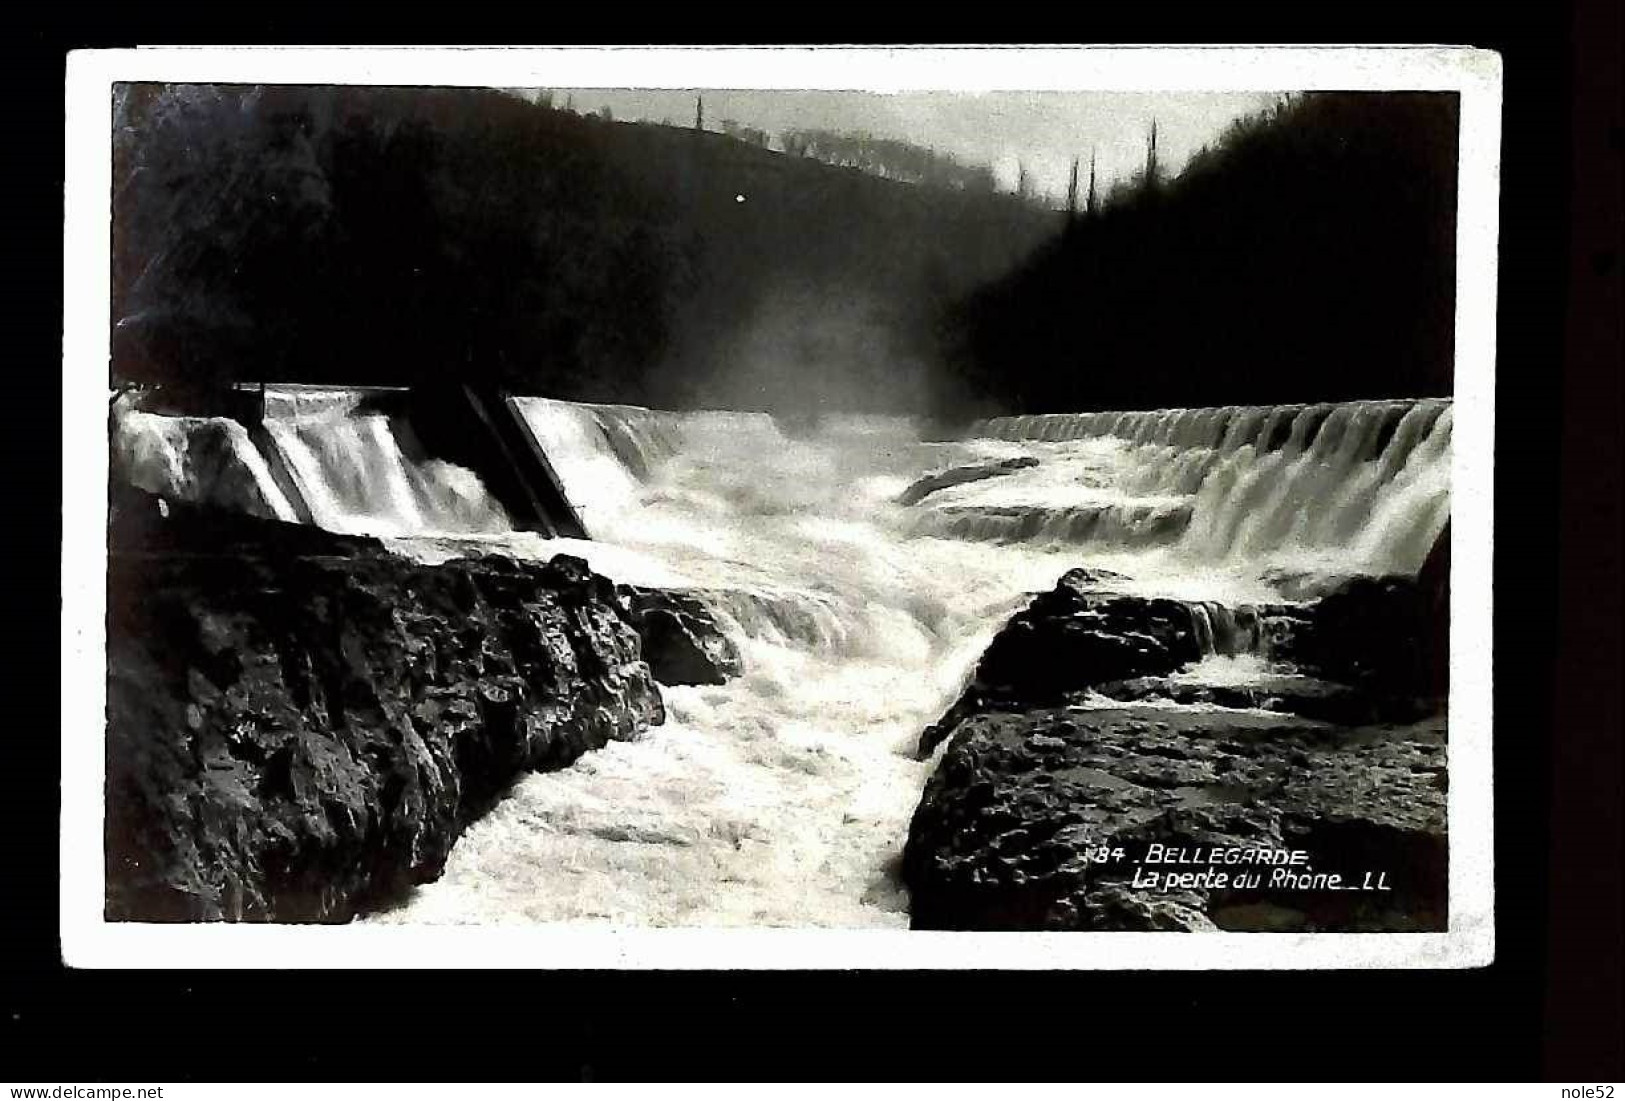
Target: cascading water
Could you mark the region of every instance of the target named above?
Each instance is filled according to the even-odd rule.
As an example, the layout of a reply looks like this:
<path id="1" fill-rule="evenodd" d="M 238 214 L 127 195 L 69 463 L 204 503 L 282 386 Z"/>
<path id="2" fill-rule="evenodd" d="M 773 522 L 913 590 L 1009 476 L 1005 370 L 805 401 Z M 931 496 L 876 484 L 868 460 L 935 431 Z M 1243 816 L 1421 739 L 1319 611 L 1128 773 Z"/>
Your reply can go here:
<path id="1" fill-rule="evenodd" d="M 573 501 L 602 485 L 619 507 L 588 512 L 592 543 L 514 536 L 510 551 L 541 556 L 568 549 L 622 582 L 680 585 L 702 592 L 745 656 L 745 673 L 724 686 L 667 688 L 668 721 L 636 743 L 612 744 L 563 771 L 527 777 L 458 843 L 443 879 L 420 889 L 407 906 L 377 921 L 618 920 L 641 924 L 906 926 L 906 899 L 891 869 L 929 766 L 911 753 L 920 728 L 946 706 L 987 639 L 1028 590 L 1051 586 L 1065 564 L 1051 554 L 904 537 L 909 511 L 893 501 L 919 472 L 976 452 L 976 447 L 919 443 L 903 422 L 835 424 L 815 438 L 786 438 L 765 415 L 720 413 L 684 415 L 676 432 L 639 432 L 635 417 L 621 411 L 525 401 L 521 406 Z M 614 470 L 616 430 L 636 447 L 648 480 Z"/>
<path id="2" fill-rule="evenodd" d="M 951 489 L 935 496 L 919 528 L 963 537 L 1065 541 L 1106 551 L 1153 547 L 1174 560 L 1170 568 L 1241 571 L 1274 565 L 1353 572 L 1415 574 L 1448 519 L 1451 407 L 1445 400 L 1356 402 L 1344 404 L 1022 416 L 981 422 L 973 432 L 1029 449 L 1043 459 L 1039 466 L 1008 478 Z"/>
<path id="3" fill-rule="evenodd" d="M 407 421 L 371 411 L 353 391 L 269 390 L 261 435 L 225 418 L 181 418 L 126 411 L 115 421 L 115 459 L 129 481 L 155 492 L 385 537 L 396 550 L 428 560 L 493 550 L 536 559 L 573 552 L 618 581 L 698 591 L 745 656 L 745 674 L 719 687 L 668 687 L 669 721 L 636 743 L 615 743 L 558 772 L 529 776 L 456 846 L 444 877 L 380 921 L 606 920 L 639 924 L 906 926 L 908 905 L 893 870 L 929 764 L 912 756 L 919 731 L 939 716 L 1006 615 L 1073 566 L 1088 564 L 1122 573 L 1121 590 L 1186 600 L 1203 660 L 1178 675 L 1194 681 L 1245 683 L 1265 672 L 1266 627 L 1251 605 L 1290 601 L 1278 577 L 1415 572 L 1449 518 L 1450 404 L 1435 401 L 1035 416 L 985 421 L 964 441 L 924 443 L 904 419 L 832 419 L 818 433 L 784 436 L 766 414 L 665 412 L 514 397 L 513 405 L 592 539 L 567 541 L 514 531 L 472 472 L 418 456 Z M 921 476 L 961 467 L 998 468 L 977 480 L 945 480 L 907 506 L 898 501 Z"/>
<path id="4" fill-rule="evenodd" d="M 1450 403 L 1431 401 L 1014 417 L 985 422 L 966 440 L 924 443 L 904 419 L 834 419 L 816 433 L 786 436 L 762 413 L 666 413 L 523 398 L 511 400 L 593 539 L 563 541 L 515 531 L 472 473 L 418 456 L 408 422 L 369 410 L 352 391 L 268 391 L 262 435 L 224 418 L 168 417 L 126 409 L 115 417 L 114 461 L 131 483 L 167 495 L 386 537 L 397 550 L 426 559 L 494 551 L 535 558 L 574 552 L 617 581 L 698 591 L 744 654 L 745 674 L 719 687 L 668 687 L 669 721 L 636 743 L 614 743 L 563 771 L 527 777 L 454 848 L 445 876 L 378 921 L 608 920 L 638 924 L 907 925 L 906 901 L 893 869 L 929 765 L 911 752 L 921 728 L 939 716 L 1006 615 L 1073 566 L 1086 564 L 1119 572 L 1123 591 L 1184 599 L 1204 660 L 1179 676 L 1244 683 L 1265 671 L 1266 626 L 1249 606 L 1290 600 L 1278 577 L 1415 572 L 1449 519 Z M 898 500 L 921 476 L 960 467 L 997 468 L 977 481 L 946 479 L 908 506 Z"/>
<path id="5" fill-rule="evenodd" d="M 511 529 L 509 520 L 472 471 L 440 460 L 409 458 L 401 444 L 402 426 L 386 414 L 362 412 L 352 390 L 286 390 L 267 393 L 264 426 L 273 462 L 279 462 L 317 525 L 339 532 L 381 535 L 422 535 L 432 533 L 502 533 Z"/>
<path id="6" fill-rule="evenodd" d="M 1332 573 L 1413 571 L 1448 516 L 1449 404 L 1433 402 L 1034 417 L 989 422 L 965 441 L 924 443 L 904 420 L 828 420 L 817 434 L 787 437 L 760 413 L 681 414 L 514 398 L 593 541 L 548 540 L 521 533 L 496 541 L 509 553 L 543 558 L 567 550 L 620 581 L 698 590 L 744 654 L 746 673 L 723 686 L 667 688 L 669 721 L 634 743 L 614 743 L 562 771 L 527 777 L 456 845 L 444 876 L 379 922 L 615 921 L 633 924 L 906 926 L 906 901 L 893 871 L 929 764 L 911 753 L 921 728 L 941 714 L 1003 618 L 1074 565 L 1095 564 L 1125 574 L 1124 590 L 1186 599 L 1209 674 L 1244 681 L 1260 672 L 1265 629 L 1245 605 L 1286 599 L 1265 577 L 1284 562 Z M 1023 456 L 1039 463 L 938 491 L 907 507 L 897 498 L 924 473 Z M 429 558 L 468 552 L 464 543 L 405 539 L 394 545 Z"/>
<path id="7" fill-rule="evenodd" d="M 652 469 L 679 450 L 685 426 L 705 417 L 733 418 L 737 423 L 758 428 L 771 427 L 771 418 L 761 414 L 678 414 L 629 406 L 580 404 L 533 397 L 510 398 L 542 454 L 547 457 L 567 501 L 591 537 L 606 538 L 616 522 L 641 496 Z"/>

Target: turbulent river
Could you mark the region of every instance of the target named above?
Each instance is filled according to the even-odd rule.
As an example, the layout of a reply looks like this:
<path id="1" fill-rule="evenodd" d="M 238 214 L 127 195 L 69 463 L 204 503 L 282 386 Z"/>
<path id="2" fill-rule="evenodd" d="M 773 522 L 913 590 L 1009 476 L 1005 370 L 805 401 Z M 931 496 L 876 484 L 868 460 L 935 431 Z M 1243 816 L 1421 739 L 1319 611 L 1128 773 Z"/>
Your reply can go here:
<path id="1" fill-rule="evenodd" d="M 913 758 L 918 733 L 951 702 L 988 639 L 1029 593 L 1050 588 L 1065 570 L 1085 564 L 1124 573 L 1129 590 L 1188 599 L 1211 652 L 1203 675 L 1244 680 L 1265 668 L 1262 640 L 1237 636 L 1228 606 L 1289 599 L 1306 576 L 1416 572 L 1449 516 L 1450 403 L 1430 401 L 1003 418 L 979 424 L 965 440 L 929 443 L 904 418 L 831 418 L 815 434 L 787 436 L 765 414 L 673 413 L 513 398 L 593 539 L 562 541 L 514 531 L 469 471 L 408 458 L 388 417 L 289 409 L 270 419 L 262 446 L 322 526 L 381 534 L 398 551 L 429 562 L 481 551 L 537 558 L 571 552 L 619 582 L 701 589 L 744 655 L 745 674 L 719 687 L 665 687 L 669 719 L 634 742 L 612 743 L 560 771 L 528 775 L 456 844 L 444 876 L 373 922 L 601 921 L 633 924 L 907 926 L 907 900 L 896 875 L 909 820 L 933 763 Z M 1024 465 L 899 504 L 899 496 L 925 474 L 1016 461 Z M 162 482 L 187 458 L 145 427 L 124 444 L 166 457 Z"/>

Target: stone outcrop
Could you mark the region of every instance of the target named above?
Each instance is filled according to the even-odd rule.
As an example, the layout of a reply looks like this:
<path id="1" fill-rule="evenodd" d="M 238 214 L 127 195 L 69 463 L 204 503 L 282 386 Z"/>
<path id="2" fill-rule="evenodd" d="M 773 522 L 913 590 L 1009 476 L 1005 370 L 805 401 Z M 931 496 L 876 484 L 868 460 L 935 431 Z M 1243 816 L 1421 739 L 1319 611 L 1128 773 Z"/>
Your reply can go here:
<path id="1" fill-rule="evenodd" d="M 1447 920 L 1446 727 L 1448 604 L 1448 532 L 1418 578 L 1340 578 L 1312 603 L 1229 609 L 1120 595 L 1110 575 L 1075 570 L 1010 620 L 990 644 L 963 695 L 921 738 L 922 754 L 949 742 L 913 818 L 903 861 L 915 928 L 984 929 L 1403 931 L 1445 929 Z M 1276 663 L 1275 671 L 1243 684 L 1205 683 L 1180 670 L 1214 648 L 1212 631 L 1218 621 L 1243 626 Z M 1305 854 L 1299 865 L 1233 866 L 1210 859 L 1214 850 Z M 1152 859 L 1155 845 L 1197 854 L 1193 861 L 1169 866 Z M 1168 888 L 1169 871 L 1185 875 Z"/>
<path id="2" fill-rule="evenodd" d="M 1188 604 L 1179 601 L 1079 591 L 1064 579 L 1058 588 L 1037 598 L 1027 609 L 1015 616 L 995 638 L 977 666 L 975 684 L 989 692 L 1030 703 L 1057 699 L 1065 694 L 1106 681 L 1172 671 L 1201 657 Z"/>
<path id="3" fill-rule="evenodd" d="M 1053 590 L 1037 595 L 1027 607 L 1010 619 L 985 650 L 962 697 L 942 720 L 926 729 L 918 746 L 922 755 L 932 752 L 962 716 L 990 709 L 1021 709 L 1059 702 L 1073 695 L 1111 683 L 1169 674 L 1201 658 L 1204 649 L 1199 633 L 1204 607 L 1178 600 L 1127 595 L 1111 590 L 1123 578 L 1102 569 L 1075 569 L 1065 574 Z"/>
<path id="4" fill-rule="evenodd" d="M 1416 579 L 1400 577 L 1351 577 L 1299 612 L 1282 616 L 1276 631 L 1275 656 L 1309 675 L 1354 686 L 1371 696 L 1439 703 L 1448 695 L 1449 613 L 1449 530 L 1447 526 Z"/>
<path id="5" fill-rule="evenodd" d="M 537 565 L 494 556 L 427 567 L 387 553 L 374 541 L 230 513 L 203 512 L 138 493 L 120 492 L 113 505 L 109 558 L 106 915 L 113 920 L 225 920 L 342 921 L 440 873 L 454 839 L 527 770 L 559 767 L 610 740 L 631 738 L 665 716 L 662 701 L 613 584 L 566 555 Z"/>
<path id="6" fill-rule="evenodd" d="M 1132 708 L 1053 708 L 972 716 L 961 724 L 912 821 L 903 864 L 915 929 L 1022 930 L 1442 930 L 1446 923 L 1445 742 L 1442 719 L 1404 727 L 1338 727 L 1288 716 Z M 1214 848 L 1305 851 L 1308 864 L 1288 868 L 1292 874 L 1338 874 L 1351 887 L 1378 886 L 1373 890 L 1270 885 L 1276 868 L 1203 862 Z M 1135 874 L 1208 871 L 1226 874 L 1225 885 L 1135 886 Z M 1154 843 L 1183 850 L 1195 860 L 1175 865 L 1145 861 Z M 1262 872 L 1260 885 L 1235 887 L 1236 874 Z M 1090 859 L 1100 848 L 1122 850 L 1120 858 Z"/>
<path id="7" fill-rule="evenodd" d="M 897 498 L 897 503 L 906 506 L 917 504 L 926 497 L 943 489 L 1005 475 L 1036 466 L 1040 460 L 1030 456 L 1017 456 L 1009 459 L 956 467 L 921 477 L 904 490 Z"/>
<path id="8" fill-rule="evenodd" d="M 657 681 L 669 685 L 719 685 L 743 671 L 743 660 L 735 643 L 723 632 L 710 608 L 695 594 L 672 590 L 651 589 L 625 585 L 619 588 L 631 620 L 642 641 L 643 654 Z"/>

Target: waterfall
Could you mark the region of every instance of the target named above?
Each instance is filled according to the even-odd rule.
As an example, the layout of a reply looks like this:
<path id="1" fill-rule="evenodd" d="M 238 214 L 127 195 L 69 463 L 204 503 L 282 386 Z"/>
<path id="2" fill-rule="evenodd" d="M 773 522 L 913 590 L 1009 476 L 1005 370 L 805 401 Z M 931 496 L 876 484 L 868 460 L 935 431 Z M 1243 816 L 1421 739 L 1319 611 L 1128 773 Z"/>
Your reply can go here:
<path id="1" fill-rule="evenodd" d="M 825 421 L 815 433 L 785 436 L 767 415 L 726 412 L 658 414 L 519 398 L 514 401 L 595 539 L 569 546 L 620 581 L 644 584 L 633 551 L 705 603 L 743 656 L 743 673 L 722 686 L 663 687 L 668 722 L 636 742 L 613 743 L 564 771 L 528 776 L 458 843 L 443 877 L 378 921 L 626 920 L 659 925 L 907 926 L 907 900 L 890 867 L 931 764 L 914 755 L 920 729 L 946 709 L 997 626 L 1036 589 L 1052 587 L 1065 566 L 1053 556 L 949 540 L 909 540 L 897 492 L 945 453 L 901 424 Z M 531 552 L 546 556 L 558 540 Z"/>
<path id="2" fill-rule="evenodd" d="M 404 453 L 391 418 L 380 414 L 361 414 L 311 420 L 266 419 L 265 428 L 270 442 L 294 481 L 316 524 L 338 532 L 392 535 L 498 532 L 510 530 L 508 519 L 471 470 L 435 460 L 412 461 Z"/>
<path id="3" fill-rule="evenodd" d="M 934 503 L 945 514 L 925 523 L 925 528 L 998 539 L 1050 538 L 1106 547 L 1165 545 L 1197 564 L 1310 560 L 1339 566 L 1350 572 L 1415 574 L 1449 517 L 1451 404 L 1443 399 L 1017 416 L 978 422 L 968 435 L 1044 449 L 1050 472 L 1024 478 L 1093 488 L 1105 497 L 1080 515 L 1079 505 L 1057 500 L 1026 504 L 1047 514 L 1012 527 L 1007 498 L 1022 487 L 1022 477 L 936 496 Z M 1148 531 L 1148 516 L 1165 518 Z"/>
<path id="4" fill-rule="evenodd" d="M 686 428 L 698 424 L 729 422 L 760 428 L 772 422 L 765 414 L 710 412 L 683 414 L 624 405 L 574 403 L 535 397 L 509 398 L 556 475 L 564 496 L 592 538 L 610 537 L 616 530 L 615 523 L 645 494 L 645 484 L 652 474 L 683 447 Z"/>
<path id="5" fill-rule="evenodd" d="M 811 444 L 784 435 L 768 414 L 723 411 L 684 413 L 516 396 L 508 400 L 591 539 L 629 548 L 670 536 L 705 554 L 726 557 L 740 546 L 739 529 L 753 517 L 790 516 L 808 527 L 882 521 L 904 545 L 926 539 L 1026 549 L 1028 561 L 1054 552 L 1113 558 L 1127 574 L 1189 579 L 1205 574 L 1258 577 L 1295 571 L 1327 575 L 1416 573 L 1449 518 L 1452 405 L 1446 400 L 1367 401 L 1330 404 L 1029 415 L 981 421 L 955 446 L 925 443 L 903 418 L 834 418 Z M 375 395 L 355 388 L 266 387 L 263 425 L 251 431 L 224 417 L 177 417 L 127 410 L 116 419 L 114 457 L 127 480 L 155 492 L 351 532 L 403 537 L 438 535 L 507 538 L 514 527 L 473 471 L 426 457 L 405 415 L 380 411 Z M 960 468 L 993 465 L 1000 476 L 946 482 L 912 506 L 897 506 L 896 496 L 953 452 Z M 909 455 L 907 462 L 873 451 L 879 439 Z M 852 463 L 828 461 L 833 446 L 853 447 Z M 1229 593 L 1232 603 L 1261 596 Z"/>
<path id="6" fill-rule="evenodd" d="M 343 388 L 281 386 L 263 388 L 263 418 L 254 430 L 230 418 L 164 415 L 129 407 L 116 407 L 113 435 L 113 469 L 127 482 L 150 492 L 289 522 L 309 522 L 337 532 L 389 536 L 460 535 L 506 533 L 513 526 L 473 471 L 423 455 L 405 418 L 367 410 L 368 391 Z"/>
<path id="7" fill-rule="evenodd" d="M 638 448 L 645 438 L 627 428 L 625 420 L 616 422 L 621 431 L 612 437 L 604 428 L 598 411 L 590 406 L 538 398 L 510 398 L 557 477 L 563 495 L 589 535 L 602 536 L 610 520 L 638 498 L 641 483 L 638 468 L 646 471 L 650 460 L 658 458 L 658 449 L 647 455 Z"/>
<path id="8" fill-rule="evenodd" d="M 468 534 L 505 532 L 511 528 L 508 518 L 472 470 L 422 456 L 405 418 L 366 410 L 367 392 L 358 389 L 281 386 L 264 390 L 264 433 L 269 456 L 287 475 L 317 525 L 338 532 L 380 535 Z"/>
<path id="9" fill-rule="evenodd" d="M 1207 656 L 1230 657 L 1260 653 L 1268 648 L 1262 620 L 1256 608 L 1244 606 L 1233 608 L 1214 601 L 1194 601 L 1189 604 L 1193 622 L 1193 629 L 1200 651 Z"/>
<path id="10" fill-rule="evenodd" d="M 919 733 L 957 698 L 990 639 L 1009 616 L 1077 565 L 1109 571 L 1112 594 L 1179 600 L 1202 658 L 1170 676 L 1191 685 L 1259 685 L 1274 676 L 1270 634 L 1287 629 L 1277 605 L 1293 602 L 1271 572 L 1308 554 L 1316 577 L 1417 564 L 1448 515 L 1449 403 L 1420 401 L 1003 418 L 958 441 L 924 441 L 905 419 L 825 417 L 814 430 L 783 434 L 768 415 L 731 412 L 675 413 L 514 397 L 512 403 L 592 539 L 552 540 L 521 532 L 499 545 L 538 558 L 566 549 L 622 583 L 683 589 L 706 605 L 742 656 L 742 674 L 722 685 L 664 687 L 669 721 L 637 742 L 615 743 L 558 772 L 528 776 L 454 848 L 445 876 L 378 921 L 629 921 L 661 925 L 906 926 L 908 905 L 891 870 L 931 763 L 915 759 Z M 993 466 L 997 475 L 942 487 L 902 505 L 908 487 L 945 471 Z"/>

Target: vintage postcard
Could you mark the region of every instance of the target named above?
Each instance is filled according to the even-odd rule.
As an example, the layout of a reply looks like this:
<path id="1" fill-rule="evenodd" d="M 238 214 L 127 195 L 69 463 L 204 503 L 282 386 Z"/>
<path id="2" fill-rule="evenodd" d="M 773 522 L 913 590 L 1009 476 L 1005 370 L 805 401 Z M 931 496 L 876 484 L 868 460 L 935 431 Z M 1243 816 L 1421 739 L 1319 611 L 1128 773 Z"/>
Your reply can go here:
<path id="1" fill-rule="evenodd" d="M 75 53 L 69 64 L 63 620 L 63 947 L 72 966 L 691 968 L 1270 968 L 1483 966 L 1493 959 L 1490 640 L 1499 58 L 1467 48 L 918 48 L 163 49 Z"/>

